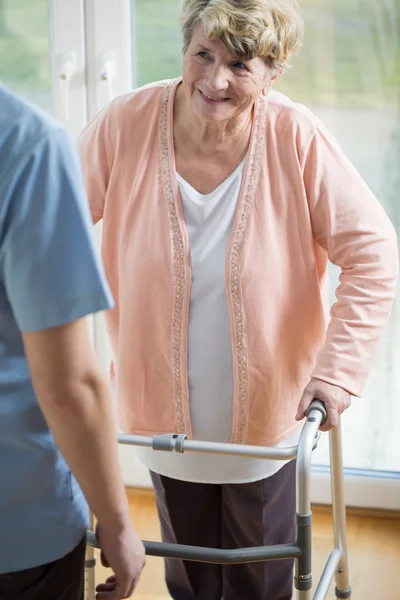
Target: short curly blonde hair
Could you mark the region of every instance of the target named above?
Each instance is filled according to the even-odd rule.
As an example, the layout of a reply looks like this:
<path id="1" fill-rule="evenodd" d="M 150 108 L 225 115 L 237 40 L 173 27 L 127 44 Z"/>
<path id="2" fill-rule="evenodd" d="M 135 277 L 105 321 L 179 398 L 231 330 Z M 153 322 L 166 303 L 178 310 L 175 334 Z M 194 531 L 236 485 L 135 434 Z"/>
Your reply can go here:
<path id="1" fill-rule="evenodd" d="M 183 53 L 187 51 L 195 28 L 201 22 L 204 26 L 206 36 L 211 40 L 219 40 L 224 44 L 232 55 L 250 60 L 256 57 L 264 57 L 268 59 L 269 66 L 274 69 L 284 69 L 289 58 L 301 47 L 303 36 L 303 21 L 297 0 L 183 0 L 181 27 L 183 38 Z"/>

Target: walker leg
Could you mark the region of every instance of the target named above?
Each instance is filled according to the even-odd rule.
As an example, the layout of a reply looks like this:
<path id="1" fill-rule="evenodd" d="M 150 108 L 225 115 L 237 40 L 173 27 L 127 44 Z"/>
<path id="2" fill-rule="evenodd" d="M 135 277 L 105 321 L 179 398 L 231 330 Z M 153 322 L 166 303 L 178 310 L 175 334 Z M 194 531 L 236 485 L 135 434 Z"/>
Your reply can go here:
<path id="1" fill-rule="evenodd" d="M 86 549 L 85 577 L 85 600 L 95 600 L 95 569 L 96 561 L 95 550 L 92 546 L 87 546 Z M 94 532 L 94 519 L 92 513 L 90 513 L 90 530 Z"/>
<path id="2" fill-rule="evenodd" d="M 302 433 L 298 449 L 296 477 L 296 513 L 295 518 L 297 535 L 297 539 L 296 543 L 302 551 L 302 556 L 296 560 L 295 569 L 294 586 L 296 590 L 296 596 L 297 600 L 312 600 L 312 569 L 311 564 L 312 546 L 312 520 L 310 491 L 311 477 L 311 457 L 318 425 L 313 417 L 305 426 Z"/>
<path id="3" fill-rule="evenodd" d="M 303 556 L 296 560 L 295 577 L 295 586 L 297 593 L 297 600 L 311 600 L 312 596 L 312 580 L 311 557 L 311 546 L 312 542 L 311 538 L 312 518 L 311 509 L 306 513 L 302 514 L 296 513 L 297 544 L 303 551 Z M 306 484 L 308 486 L 308 480 Z"/>
<path id="4" fill-rule="evenodd" d="M 297 590 L 297 593 L 296 600 L 312 600 L 312 591 L 310 590 L 306 590 L 300 591 L 302 590 Z"/>
<path id="5" fill-rule="evenodd" d="M 339 563 L 336 573 L 336 597 L 340 599 L 351 599 L 351 589 L 349 581 L 348 556 L 346 525 L 346 511 L 344 497 L 344 485 L 341 432 L 341 420 L 339 416 L 338 426 L 330 431 L 330 453 L 331 475 L 332 503 L 334 533 L 335 547 L 343 551 L 343 555 Z"/>

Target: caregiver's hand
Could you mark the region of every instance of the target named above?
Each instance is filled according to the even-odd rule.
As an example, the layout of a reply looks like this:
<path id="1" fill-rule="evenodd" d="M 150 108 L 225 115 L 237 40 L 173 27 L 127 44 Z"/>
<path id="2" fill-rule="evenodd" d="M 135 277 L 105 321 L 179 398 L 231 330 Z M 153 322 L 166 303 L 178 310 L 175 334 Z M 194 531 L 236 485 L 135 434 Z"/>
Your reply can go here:
<path id="1" fill-rule="evenodd" d="M 339 387 L 317 379 L 312 378 L 303 393 L 298 409 L 296 420 L 301 421 L 306 415 L 306 411 L 313 400 L 319 400 L 324 403 L 327 413 L 327 419 L 324 424 L 320 427 L 320 431 L 328 431 L 337 426 L 339 415 L 351 405 L 351 395 L 346 391 Z"/>
<path id="2" fill-rule="evenodd" d="M 114 574 L 107 579 L 106 583 L 98 585 L 96 589 L 96 600 L 118 600 L 129 598 L 132 594 L 138 583 L 142 570 L 146 563 L 145 550 L 143 544 L 132 526 L 129 523 L 122 531 L 117 534 L 106 530 L 98 523 L 96 531 L 96 535 L 101 549 L 101 561 L 103 566 L 111 568 Z"/>

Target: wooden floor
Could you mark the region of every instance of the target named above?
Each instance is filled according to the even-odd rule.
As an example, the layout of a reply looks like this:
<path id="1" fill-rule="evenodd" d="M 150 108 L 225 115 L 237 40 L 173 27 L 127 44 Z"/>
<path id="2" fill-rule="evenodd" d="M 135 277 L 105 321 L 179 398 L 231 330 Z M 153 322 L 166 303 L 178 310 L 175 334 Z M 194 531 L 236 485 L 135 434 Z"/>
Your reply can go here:
<path id="1" fill-rule="evenodd" d="M 350 553 L 351 584 L 353 589 L 352 600 L 400 600 L 400 519 L 389 515 L 385 517 L 367 516 L 357 516 L 350 514 L 348 518 L 348 538 Z M 150 492 L 128 490 L 130 501 L 132 520 L 142 539 L 153 540 L 160 540 L 159 528 L 154 499 Z M 319 578 L 328 556 L 333 547 L 331 516 L 325 509 L 314 508 L 313 545 L 313 568 L 314 582 L 318 582 Z M 169 598 L 163 579 L 163 559 L 149 557 L 138 587 L 133 597 L 137 600 L 165 600 Z M 97 584 L 109 574 L 99 563 L 96 569 Z M 331 600 L 335 598 L 333 584 L 327 598 Z"/>

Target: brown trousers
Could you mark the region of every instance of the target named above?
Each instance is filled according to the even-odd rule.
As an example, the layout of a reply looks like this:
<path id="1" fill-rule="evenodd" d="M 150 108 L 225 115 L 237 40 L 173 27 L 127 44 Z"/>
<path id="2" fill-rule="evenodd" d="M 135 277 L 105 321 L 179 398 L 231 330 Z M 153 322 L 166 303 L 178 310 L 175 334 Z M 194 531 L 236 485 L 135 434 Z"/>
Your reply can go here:
<path id="1" fill-rule="evenodd" d="M 254 483 L 214 485 L 183 482 L 151 473 L 155 491 L 163 541 L 167 542 L 227 549 L 256 546 L 295 543 L 295 461 L 291 461 L 272 477 Z M 173 600 L 252 600 L 291 600 L 293 583 L 293 560 L 289 560 L 225 566 L 169 559 L 165 561 L 167 587 Z"/>
<path id="2" fill-rule="evenodd" d="M 0 600 L 84 600 L 85 564 L 86 538 L 84 538 L 81 542 L 72 552 L 61 559 L 48 564 L 26 570 L 0 575 Z"/>

